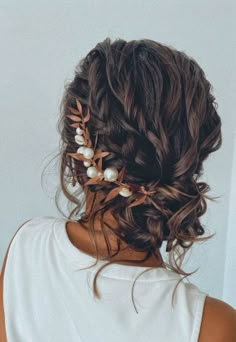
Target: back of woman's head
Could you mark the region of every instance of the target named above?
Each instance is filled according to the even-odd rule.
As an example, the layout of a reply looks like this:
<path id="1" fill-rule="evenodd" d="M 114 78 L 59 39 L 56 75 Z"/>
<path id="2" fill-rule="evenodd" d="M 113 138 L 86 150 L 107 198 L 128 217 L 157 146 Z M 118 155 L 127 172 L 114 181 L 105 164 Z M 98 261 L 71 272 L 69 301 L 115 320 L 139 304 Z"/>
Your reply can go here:
<path id="1" fill-rule="evenodd" d="M 206 192 L 210 189 L 206 183 L 197 181 L 202 174 L 203 162 L 211 152 L 216 151 L 221 145 L 221 120 L 217 113 L 215 99 L 211 92 L 212 88 L 203 71 L 194 59 L 175 49 L 148 39 L 128 41 L 119 39 L 113 42 L 107 39 L 96 45 L 80 63 L 76 70 L 74 80 L 67 86 L 63 102 L 63 110 L 59 124 L 62 140 L 61 171 L 61 184 L 64 194 L 80 208 L 82 203 L 69 192 L 66 186 L 65 172 L 67 168 L 71 171 L 72 161 L 66 153 L 75 153 L 78 147 L 74 139 L 75 130 L 71 125 L 71 121 L 67 116 L 69 107 L 76 108 L 76 99 L 80 101 L 85 112 L 89 107 L 91 116 L 87 126 L 93 145 L 97 136 L 97 150 L 112 152 L 103 159 L 103 169 L 112 166 L 120 170 L 125 167 L 124 182 L 142 185 L 148 190 L 157 192 L 151 197 L 146 197 L 145 202 L 135 207 L 127 208 L 134 199 L 135 194 L 129 197 L 118 196 L 105 203 L 102 201 L 96 204 L 87 215 L 82 216 L 82 220 L 90 220 L 91 225 L 96 214 L 102 216 L 107 210 L 111 210 L 117 222 L 118 228 L 114 230 L 115 234 L 133 248 L 146 251 L 148 255 L 156 253 L 162 245 L 163 241 L 167 241 L 166 252 L 176 253 L 179 259 L 179 247 L 186 249 L 191 246 L 197 237 L 204 234 L 204 229 L 198 218 L 206 212 Z M 74 168 L 77 178 L 82 186 L 88 181 L 87 170 L 82 161 L 74 160 Z M 105 186 L 98 184 L 88 185 L 90 191 L 95 195 L 99 192 L 105 195 L 115 186 L 111 183 Z"/>

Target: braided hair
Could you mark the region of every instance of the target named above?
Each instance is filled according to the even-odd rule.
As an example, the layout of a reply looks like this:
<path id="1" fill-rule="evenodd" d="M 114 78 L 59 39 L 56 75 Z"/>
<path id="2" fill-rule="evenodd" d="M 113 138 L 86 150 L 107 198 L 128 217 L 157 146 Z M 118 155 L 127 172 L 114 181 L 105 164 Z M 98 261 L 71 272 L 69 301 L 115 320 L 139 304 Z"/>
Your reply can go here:
<path id="1" fill-rule="evenodd" d="M 127 41 L 119 38 L 113 42 L 108 38 L 97 44 L 80 62 L 76 68 L 74 78 L 66 87 L 62 103 L 62 110 L 58 125 L 61 137 L 60 162 L 60 171 L 61 189 L 70 202 L 76 205 L 67 218 L 82 222 L 90 222 L 92 233 L 94 218 L 99 215 L 102 223 L 104 213 L 110 209 L 119 226 L 113 233 L 132 248 L 147 252 L 147 257 L 157 254 L 164 242 L 169 256 L 169 263 L 164 262 L 167 267 L 185 276 L 193 274 L 182 271 L 181 266 L 185 253 L 195 242 L 208 239 L 213 236 L 203 237 L 205 230 L 199 219 L 207 210 L 206 199 L 215 200 L 205 193 L 210 190 L 209 185 L 199 180 L 203 169 L 203 161 L 213 152 L 220 148 L 222 143 L 221 130 L 221 120 L 217 112 L 217 105 L 212 94 L 212 87 L 198 63 L 192 58 L 172 47 L 147 39 Z M 124 177 L 125 182 L 144 186 L 146 190 L 155 192 L 151 197 L 147 196 L 144 202 L 137 206 L 128 208 L 128 204 L 132 201 L 135 194 L 127 198 L 117 196 L 109 201 L 100 203 L 87 214 L 78 219 L 76 215 L 80 210 L 83 204 L 76 194 L 71 194 L 67 186 L 71 168 L 82 186 L 89 180 L 83 162 L 75 159 L 73 168 L 68 153 L 75 152 L 78 147 L 74 139 L 74 129 L 68 116 L 68 107 L 76 109 L 76 99 L 80 102 L 84 111 L 90 108 L 90 119 L 87 124 L 92 144 L 96 144 L 100 151 L 111 151 L 109 155 L 103 158 L 104 169 L 112 166 L 119 170 L 125 167 L 126 171 Z M 95 194 L 102 191 L 107 195 L 115 185 L 111 183 L 105 186 L 101 184 L 89 184 L 89 190 Z M 106 266 L 112 263 L 109 249 Z M 94 294 L 99 297 L 95 282 L 94 284 Z"/>

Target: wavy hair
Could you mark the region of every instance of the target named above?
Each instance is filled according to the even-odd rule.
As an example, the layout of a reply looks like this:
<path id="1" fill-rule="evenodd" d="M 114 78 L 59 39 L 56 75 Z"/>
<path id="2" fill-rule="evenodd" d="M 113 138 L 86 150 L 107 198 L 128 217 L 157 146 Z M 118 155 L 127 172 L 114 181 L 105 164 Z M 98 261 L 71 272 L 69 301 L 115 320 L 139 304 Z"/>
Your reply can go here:
<path id="1" fill-rule="evenodd" d="M 198 63 L 192 58 L 172 47 L 147 39 L 127 41 L 119 39 L 112 42 L 108 37 L 102 42 L 98 43 L 80 62 L 76 69 L 73 80 L 66 85 L 58 127 L 61 136 L 60 153 L 60 188 L 69 201 L 75 205 L 68 218 L 76 217 L 83 204 L 76 194 L 68 191 L 68 184 L 71 174 L 72 162 L 67 153 L 76 152 L 78 147 L 74 140 L 75 129 L 70 126 L 71 122 L 68 116 L 68 106 L 76 108 L 76 98 L 82 103 L 83 110 L 90 109 L 91 117 L 87 125 L 92 143 L 97 135 L 97 150 L 112 152 L 103 159 L 103 169 L 113 166 L 120 170 L 124 165 L 126 169 L 124 181 L 143 185 L 148 190 L 157 192 L 151 198 L 147 197 L 144 203 L 136 207 L 126 208 L 135 197 L 135 193 L 127 198 L 119 196 L 105 203 L 101 201 L 95 205 L 97 193 L 102 191 L 106 195 L 115 185 L 111 183 L 105 187 L 99 184 L 88 185 L 93 197 L 91 210 L 87 214 L 83 213 L 78 222 L 89 222 L 89 234 L 93 241 L 98 260 L 99 256 L 94 235 L 94 219 L 99 216 L 108 252 L 107 263 L 101 267 L 94 278 L 93 287 L 94 295 L 99 298 L 96 282 L 97 274 L 106 266 L 112 263 L 109 244 L 104 227 L 105 224 L 117 237 L 118 241 L 122 240 L 130 247 L 147 253 L 144 261 L 153 255 L 157 256 L 165 240 L 170 263 L 164 262 L 165 266 L 186 277 L 191 274 L 183 271 L 181 267 L 186 251 L 197 241 L 209 239 L 214 235 L 198 238 L 206 232 L 199 219 L 206 211 L 207 206 L 206 199 L 215 200 L 205 194 L 210 190 L 209 184 L 198 181 L 203 172 L 203 161 L 222 145 L 221 120 L 217 112 L 217 104 L 212 93 L 212 87 Z M 85 167 L 81 161 L 75 160 L 74 166 L 81 187 L 88 179 Z M 107 209 L 111 211 L 118 224 L 118 228 L 114 229 L 102 220 Z M 57 191 L 56 200 L 58 209 L 58 196 Z M 116 246 L 118 254 L 120 244 Z"/>

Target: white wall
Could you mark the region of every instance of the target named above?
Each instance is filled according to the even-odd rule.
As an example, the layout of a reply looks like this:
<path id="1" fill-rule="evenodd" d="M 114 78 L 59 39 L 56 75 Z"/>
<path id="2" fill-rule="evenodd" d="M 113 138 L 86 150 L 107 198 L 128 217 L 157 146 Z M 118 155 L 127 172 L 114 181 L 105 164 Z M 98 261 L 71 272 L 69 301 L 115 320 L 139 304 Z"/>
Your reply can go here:
<path id="1" fill-rule="evenodd" d="M 236 175 L 236 132 L 235 130 L 234 145 L 234 151 L 232 172 L 231 179 L 230 204 L 229 202 L 229 217 L 227 233 L 227 238 L 225 246 L 226 251 L 225 262 L 224 289 L 223 293 L 223 297 L 226 302 L 231 303 L 236 307 L 236 246 Z"/>
<path id="2" fill-rule="evenodd" d="M 197 274 L 189 278 L 210 295 L 221 299 L 225 298 L 236 307 L 236 301 L 232 284 L 236 285 L 235 266 L 235 231 L 234 226 L 235 216 L 235 171 L 232 175 L 233 153 L 233 136 L 236 124 L 233 96 L 235 92 L 235 46 L 234 41 L 236 5 L 234 1 L 185 1 L 162 0 L 158 1 L 122 0 L 47 1 L 5 0 L 0 3 L 0 41 L 1 45 L 0 64 L 0 113 L 1 117 L 0 152 L 1 159 L 0 176 L 0 202 L 1 206 L 0 229 L 0 259 L 2 260 L 9 242 L 21 222 L 35 216 L 46 215 L 59 216 L 52 200 L 58 180 L 57 172 L 49 176 L 45 190 L 41 189 L 40 176 L 45 164 L 57 151 L 59 138 L 56 131 L 56 125 L 60 101 L 65 81 L 72 77 L 75 65 L 96 43 L 107 37 L 130 39 L 149 38 L 175 47 L 194 57 L 204 69 L 207 76 L 213 85 L 223 123 L 223 145 L 220 151 L 210 157 L 205 166 L 205 177 L 212 189 L 211 195 L 222 195 L 217 203 L 209 203 L 209 209 L 203 220 L 207 227 L 209 234 L 216 231 L 216 236 L 209 241 L 194 247 L 186 266 L 189 271 L 200 266 Z M 230 193 L 232 186 L 234 190 Z"/>

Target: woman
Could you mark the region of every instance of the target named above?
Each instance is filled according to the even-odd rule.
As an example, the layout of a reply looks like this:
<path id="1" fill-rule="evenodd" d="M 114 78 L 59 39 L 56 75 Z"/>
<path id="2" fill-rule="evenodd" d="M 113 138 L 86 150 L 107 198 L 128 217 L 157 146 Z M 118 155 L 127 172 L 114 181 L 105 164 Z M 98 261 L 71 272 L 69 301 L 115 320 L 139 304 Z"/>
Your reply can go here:
<path id="1" fill-rule="evenodd" d="M 199 65 L 184 53 L 151 40 L 127 41 L 106 39 L 89 52 L 76 71 L 74 79 L 66 88 L 59 125 L 62 140 L 60 157 L 61 165 L 61 189 L 65 195 L 75 206 L 69 217 L 57 219 L 50 217 L 37 217 L 28 221 L 19 228 L 12 240 L 5 258 L 1 275 L 2 302 L 1 307 L 1 341 L 82 341 L 89 342 L 120 341 L 199 342 L 236 341 L 236 312 L 230 305 L 209 296 L 192 284 L 183 281 L 188 274 L 181 267 L 185 253 L 195 242 L 211 238 L 201 236 L 205 233 L 199 219 L 205 212 L 208 184 L 197 181 L 202 174 L 204 160 L 221 146 L 221 121 L 216 110 L 215 98 L 211 93 L 211 85 Z M 83 204 L 78 198 L 81 193 L 85 194 L 86 211 L 78 217 Z M 169 263 L 163 260 L 160 249 L 164 245 L 169 257 Z M 72 195 L 67 185 L 69 181 L 77 190 Z"/>

